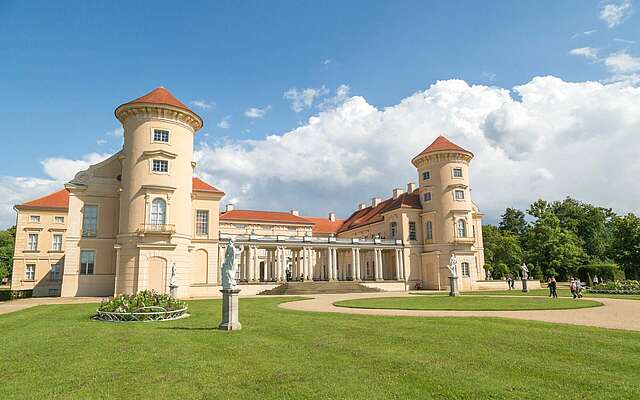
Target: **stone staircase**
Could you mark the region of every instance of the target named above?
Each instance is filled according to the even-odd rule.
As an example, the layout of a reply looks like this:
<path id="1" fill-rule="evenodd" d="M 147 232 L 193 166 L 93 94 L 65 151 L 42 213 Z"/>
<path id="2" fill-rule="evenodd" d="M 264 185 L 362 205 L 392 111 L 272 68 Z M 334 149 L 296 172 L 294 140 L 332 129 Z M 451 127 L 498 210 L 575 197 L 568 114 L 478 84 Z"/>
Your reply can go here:
<path id="1" fill-rule="evenodd" d="M 284 283 L 277 287 L 258 293 L 261 295 L 294 295 L 317 294 L 330 294 L 353 293 L 383 292 L 382 289 L 368 287 L 357 282 L 348 281 L 336 282 L 315 281 L 311 282 L 290 282 Z"/>

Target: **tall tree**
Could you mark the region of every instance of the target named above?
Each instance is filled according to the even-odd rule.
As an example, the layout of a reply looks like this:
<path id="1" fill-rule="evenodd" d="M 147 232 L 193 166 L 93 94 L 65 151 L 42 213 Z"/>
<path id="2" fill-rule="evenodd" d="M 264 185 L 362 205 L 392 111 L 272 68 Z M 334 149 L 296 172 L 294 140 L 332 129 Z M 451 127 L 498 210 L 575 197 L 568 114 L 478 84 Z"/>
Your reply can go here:
<path id="1" fill-rule="evenodd" d="M 0 231 L 0 279 L 11 275 L 14 251 L 15 237 L 16 228 L 12 227 L 4 231 Z"/>
<path id="2" fill-rule="evenodd" d="M 524 234 L 527 228 L 527 223 L 525 219 L 525 214 L 523 211 L 513 208 L 507 208 L 501 218 L 499 225 L 500 230 L 511 233 L 519 237 Z"/>
<path id="3" fill-rule="evenodd" d="M 640 218 L 631 213 L 623 217 L 616 217 L 613 222 L 614 229 L 613 234 L 614 238 L 611 253 L 612 257 L 617 263 L 623 267 L 627 278 L 640 279 Z"/>
<path id="4" fill-rule="evenodd" d="M 483 228 L 483 237 L 485 256 L 485 261 L 494 276 L 498 278 L 507 273 L 515 274 L 519 269 L 519 265 L 523 262 L 524 254 L 517 236 L 510 232 L 505 232 L 492 225 L 485 225 Z"/>

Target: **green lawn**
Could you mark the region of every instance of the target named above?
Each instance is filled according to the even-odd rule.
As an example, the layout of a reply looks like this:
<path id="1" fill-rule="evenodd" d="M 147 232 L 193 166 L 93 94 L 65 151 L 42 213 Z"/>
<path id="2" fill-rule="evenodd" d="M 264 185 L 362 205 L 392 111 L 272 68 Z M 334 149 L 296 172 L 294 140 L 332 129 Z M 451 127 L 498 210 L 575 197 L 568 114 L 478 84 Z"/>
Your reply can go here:
<path id="1" fill-rule="evenodd" d="M 2 368 L 1 399 L 47 399 L 137 398 L 166 399 L 409 399 L 476 399 L 483 398 L 506 399 L 632 399 L 640 392 L 640 333 L 528 321 L 487 318 L 423 318 L 368 316 L 324 313 L 308 313 L 278 309 L 277 304 L 288 298 L 240 299 L 242 331 L 229 333 L 215 330 L 220 318 L 220 300 L 190 301 L 191 318 L 169 322 L 119 324 L 89 321 L 88 316 L 95 310 L 96 304 L 42 306 L 0 317 L 0 357 Z"/>
<path id="2" fill-rule="evenodd" d="M 583 308 L 599 306 L 602 304 L 592 300 L 554 299 L 534 297 L 465 296 L 451 297 L 446 296 L 427 296 L 395 297 L 360 299 L 336 302 L 334 305 L 342 307 L 388 309 L 427 310 L 449 310 L 482 311 L 525 310 L 566 309 Z"/>
<path id="3" fill-rule="evenodd" d="M 463 295 L 482 295 L 480 296 L 491 295 L 538 296 L 548 296 L 549 292 L 548 289 L 534 289 L 525 294 L 520 290 L 479 291 L 475 291 L 463 292 Z M 638 295 L 605 294 L 591 294 L 583 291 L 583 296 L 586 298 L 615 298 L 635 300 L 640 300 L 640 296 Z M 570 290 L 561 287 L 558 291 L 558 297 L 572 297 Z M 417 291 L 416 290 L 413 294 L 423 294 Z"/>

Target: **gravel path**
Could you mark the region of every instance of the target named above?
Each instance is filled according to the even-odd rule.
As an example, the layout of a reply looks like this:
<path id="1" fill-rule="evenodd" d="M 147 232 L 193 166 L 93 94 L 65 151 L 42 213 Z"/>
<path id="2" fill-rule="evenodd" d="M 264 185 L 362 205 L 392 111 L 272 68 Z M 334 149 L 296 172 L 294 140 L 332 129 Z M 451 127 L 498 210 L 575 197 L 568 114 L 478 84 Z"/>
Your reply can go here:
<path id="1" fill-rule="evenodd" d="M 640 300 L 609 299 L 605 298 L 589 299 L 601 302 L 604 306 L 578 309 L 561 310 L 505 311 L 438 311 L 416 310 L 380 309 L 370 309 L 337 307 L 332 304 L 338 301 L 367 298 L 390 297 L 403 297 L 412 295 L 402 292 L 387 292 L 383 293 L 344 294 L 326 295 L 311 295 L 311 299 L 284 303 L 279 307 L 292 310 L 352 314 L 391 316 L 442 317 L 499 317 L 530 320 L 617 329 L 640 331 Z"/>

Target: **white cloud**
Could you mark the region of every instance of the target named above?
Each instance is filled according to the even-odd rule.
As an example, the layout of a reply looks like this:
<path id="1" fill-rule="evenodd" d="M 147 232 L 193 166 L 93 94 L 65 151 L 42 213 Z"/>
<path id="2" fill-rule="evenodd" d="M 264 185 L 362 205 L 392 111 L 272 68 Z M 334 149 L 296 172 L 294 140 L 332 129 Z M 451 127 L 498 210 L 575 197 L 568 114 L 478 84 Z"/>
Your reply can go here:
<path id="1" fill-rule="evenodd" d="M 228 129 L 231 127 L 231 123 L 230 122 L 231 117 L 232 116 L 228 115 L 224 117 L 215 125 L 218 127 L 222 129 Z"/>
<path id="2" fill-rule="evenodd" d="M 204 100 L 192 100 L 191 104 L 196 107 L 205 110 L 209 110 L 215 107 L 215 103 L 213 102 L 208 102 Z"/>
<path id="3" fill-rule="evenodd" d="M 335 107 L 340 105 L 346 101 L 349 96 L 350 91 L 350 87 L 346 84 L 342 84 L 336 88 L 335 95 L 331 97 L 327 97 L 322 100 L 322 102 L 317 106 L 321 109 L 325 109 Z"/>
<path id="4" fill-rule="evenodd" d="M 323 66 L 324 64 L 325 66 L 330 64 L 331 62 L 332 64 L 332 60 L 330 59 L 324 59 L 322 62 Z"/>
<path id="5" fill-rule="evenodd" d="M 232 140 L 213 146 L 204 145 L 196 154 L 199 174 L 226 192 L 240 207 L 281 210 L 296 208 L 307 214 L 323 215 L 328 211 L 336 211 L 344 217 L 351 213 L 357 203 L 374 196 L 391 196 L 391 189 L 418 178 L 410 160 L 441 133 L 460 145 L 474 152 L 471 175 L 474 200 L 492 221 L 508 206 L 525 208 L 536 198 L 561 199 L 568 195 L 620 211 L 640 211 L 636 199 L 640 197 L 640 187 L 634 182 L 640 171 L 640 160 L 635 154 L 640 146 L 640 113 L 640 89 L 624 83 L 606 84 L 595 82 L 570 83 L 554 77 L 538 77 L 513 89 L 515 98 L 508 89 L 469 84 L 460 80 L 439 81 L 427 89 L 404 98 L 397 105 L 378 109 L 359 96 L 347 97 L 343 103 L 312 116 L 304 125 L 285 133 L 269 136 L 262 140 Z M 611 159 L 625 160 L 624 172 L 611 173 Z"/>
<path id="6" fill-rule="evenodd" d="M 632 40 L 629 40 L 621 38 L 614 38 L 613 40 L 620 43 L 629 44 L 635 44 L 636 42 Z"/>
<path id="7" fill-rule="evenodd" d="M 111 136 L 119 137 L 123 137 L 124 133 L 124 128 L 123 130 L 122 126 L 111 131 L 106 132 L 106 135 Z"/>
<path id="8" fill-rule="evenodd" d="M 573 35 L 572 35 L 571 39 L 573 39 L 577 38 L 581 36 L 588 36 L 593 34 L 597 32 L 597 30 L 587 30 L 589 31 L 580 32 Z"/>
<path id="9" fill-rule="evenodd" d="M 492 82 L 495 80 L 496 76 L 496 74 L 494 73 L 488 72 L 484 71 L 486 72 L 482 72 L 482 76 L 490 82 Z"/>
<path id="10" fill-rule="evenodd" d="M 4 229 L 15 224 L 16 220 L 16 214 L 13 207 L 18 204 L 41 197 L 54 191 L 61 189 L 61 183 L 54 180 L 27 177 L 1 176 L 0 179 L 0 229 Z"/>
<path id="11" fill-rule="evenodd" d="M 569 51 L 569 54 L 573 55 L 582 56 L 588 59 L 595 60 L 599 59 L 598 58 L 598 50 L 597 48 L 589 47 L 584 47 L 580 48 L 575 48 Z"/>
<path id="12" fill-rule="evenodd" d="M 252 119 L 261 118 L 271 109 L 271 106 L 269 106 L 262 108 L 252 107 L 246 110 L 244 113 L 245 116 Z"/>
<path id="13" fill-rule="evenodd" d="M 604 62 L 608 69 L 612 72 L 618 74 L 626 74 L 640 71 L 640 57 L 635 57 L 629 54 L 625 50 L 608 55 Z"/>
<path id="14" fill-rule="evenodd" d="M 618 3 L 612 3 L 604 5 L 601 10 L 599 17 L 608 24 L 608 28 L 612 28 L 622 24 L 629 18 L 633 11 L 632 3 L 631 0 L 624 0 Z"/>
<path id="15" fill-rule="evenodd" d="M 42 161 L 41 164 L 46 175 L 59 182 L 65 182 L 71 180 L 76 173 L 87 168 L 91 165 L 99 162 L 108 158 L 111 154 L 88 153 L 77 160 L 65 158 L 57 157 L 48 158 Z"/>
<path id="16" fill-rule="evenodd" d="M 97 139 L 96 142 L 97 145 L 103 145 L 107 143 L 108 141 L 105 139 Z"/>
<path id="17" fill-rule="evenodd" d="M 289 89 L 283 93 L 283 98 L 291 102 L 291 109 L 296 112 L 300 112 L 311 107 L 316 99 L 329 93 L 329 90 L 324 86 L 317 88 L 306 88 L 302 89 L 294 88 Z"/>

